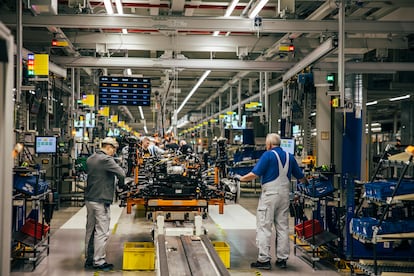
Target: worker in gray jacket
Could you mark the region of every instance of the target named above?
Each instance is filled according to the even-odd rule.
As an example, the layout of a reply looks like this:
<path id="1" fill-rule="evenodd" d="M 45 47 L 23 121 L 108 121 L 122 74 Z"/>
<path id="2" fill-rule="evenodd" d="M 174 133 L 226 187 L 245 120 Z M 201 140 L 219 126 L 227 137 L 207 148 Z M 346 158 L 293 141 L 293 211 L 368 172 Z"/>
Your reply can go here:
<path id="1" fill-rule="evenodd" d="M 122 187 L 124 184 L 125 172 L 115 161 L 113 157 L 118 147 L 117 141 L 114 138 L 108 137 L 101 141 L 101 149 L 98 150 L 87 159 L 87 185 L 85 191 L 85 204 L 87 211 L 87 217 L 85 243 L 85 268 L 91 268 L 101 270 L 113 270 L 113 265 L 106 262 L 106 251 L 107 241 L 109 237 L 110 217 L 110 206 L 113 201 L 115 193 L 115 179 L 118 178 L 118 185 Z"/>

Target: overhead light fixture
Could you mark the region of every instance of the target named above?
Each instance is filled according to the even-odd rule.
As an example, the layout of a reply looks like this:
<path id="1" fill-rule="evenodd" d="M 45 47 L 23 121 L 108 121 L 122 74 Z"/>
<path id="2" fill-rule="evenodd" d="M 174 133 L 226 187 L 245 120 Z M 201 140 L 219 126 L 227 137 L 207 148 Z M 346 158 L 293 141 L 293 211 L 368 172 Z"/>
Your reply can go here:
<path id="1" fill-rule="evenodd" d="M 396 101 L 410 98 L 411 95 L 409 93 L 408 95 L 400 96 L 401 97 L 390 98 L 389 101 Z"/>
<path id="2" fill-rule="evenodd" d="M 367 101 L 366 106 L 374 105 L 378 104 L 378 101 L 373 101 L 372 102 L 368 102 Z"/>
<path id="3" fill-rule="evenodd" d="M 230 5 L 230 7 L 229 5 L 225 13 L 224 17 L 229 17 L 232 13 L 237 5 L 239 1 L 240 0 L 233 0 Z"/>
<path id="4" fill-rule="evenodd" d="M 125 74 L 128 76 L 132 76 L 132 72 L 131 68 L 127 68 L 125 71 Z"/>
<path id="5" fill-rule="evenodd" d="M 237 5 L 239 1 L 240 0 L 233 0 L 230 4 L 226 10 L 225 15 L 224 13 L 224 17 L 229 17 L 232 13 Z M 218 36 L 220 32 L 221 31 L 214 31 L 213 36 Z M 227 36 L 231 33 L 229 32 L 227 32 L 226 35 Z"/>
<path id="6" fill-rule="evenodd" d="M 123 35 L 124 34 L 128 34 L 128 30 L 124 28 L 122 30 Z"/>
<path id="7" fill-rule="evenodd" d="M 124 15 L 123 8 L 121 0 L 115 0 L 115 2 L 118 14 L 122 15 L 123 13 Z"/>
<path id="8" fill-rule="evenodd" d="M 145 120 L 144 114 L 142 108 L 142 106 L 138 106 L 138 107 L 140 114 L 142 120 Z"/>
<path id="9" fill-rule="evenodd" d="M 211 70 L 208 70 L 204 72 L 204 73 L 193 88 L 187 96 L 179 107 L 176 111 L 177 116 L 179 112 L 180 112 L 187 102 L 195 92 L 208 75 L 210 74 Z"/>
<path id="10" fill-rule="evenodd" d="M 250 19 L 254 19 L 259 13 L 267 3 L 269 1 L 267 0 L 258 0 L 250 11 L 248 16 Z"/>
<path id="11" fill-rule="evenodd" d="M 104 0 L 104 4 L 107 14 L 110 15 L 114 14 L 114 12 L 112 6 L 112 1 L 110 0 Z"/>

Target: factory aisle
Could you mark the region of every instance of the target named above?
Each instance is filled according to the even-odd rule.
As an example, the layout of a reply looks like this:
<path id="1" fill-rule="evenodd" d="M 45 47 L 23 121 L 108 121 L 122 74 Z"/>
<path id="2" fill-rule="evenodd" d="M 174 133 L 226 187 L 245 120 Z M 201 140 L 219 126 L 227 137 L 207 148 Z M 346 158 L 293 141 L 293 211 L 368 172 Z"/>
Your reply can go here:
<path id="1" fill-rule="evenodd" d="M 14 265 L 11 275 L 15 276 L 28 275 L 38 276 L 55 275 L 67 276 L 74 275 L 80 276 L 87 275 L 156 275 L 155 271 L 122 271 L 123 251 L 124 242 L 143 242 L 152 240 L 151 233 L 153 223 L 144 218 L 144 209 L 134 207 L 131 215 L 126 213 L 126 208 L 120 208 L 114 204 L 111 208 L 111 234 L 107 251 L 107 261 L 114 264 L 116 270 L 108 272 L 98 272 L 83 269 L 84 262 L 83 253 L 84 247 L 85 207 L 63 207 L 55 212 L 51 227 L 52 233 L 50 247 L 50 255 L 43 260 L 34 271 L 30 271 L 30 266 Z M 278 275 L 282 273 L 286 275 L 311 275 L 326 276 L 341 275 L 331 269 L 315 270 L 299 258 L 294 256 L 292 250 L 287 269 L 283 270 L 273 266 L 271 271 L 257 271 L 250 268 L 250 264 L 257 257 L 255 242 L 255 211 L 257 203 L 257 197 L 241 198 L 240 205 L 225 205 L 223 216 L 219 214 L 217 206 L 209 206 L 209 218 L 203 221 L 204 225 L 208 232 L 208 237 L 213 241 L 225 241 L 230 245 L 231 253 L 231 263 L 230 274 L 238 276 L 251 275 Z"/>

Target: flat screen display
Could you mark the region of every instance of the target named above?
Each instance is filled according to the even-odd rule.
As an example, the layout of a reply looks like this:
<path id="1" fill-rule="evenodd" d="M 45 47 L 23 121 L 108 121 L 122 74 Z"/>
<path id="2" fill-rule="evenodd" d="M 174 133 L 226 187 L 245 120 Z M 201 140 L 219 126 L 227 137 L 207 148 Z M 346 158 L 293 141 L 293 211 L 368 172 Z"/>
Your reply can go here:
<path id="1" fill-rule="evenodd" d="M 141 106 L 150 106 L 151 86 L 151 80 L 148 78 L 126 77 L 122 77 L 101 76 L 99 79 L 99 106 L 112 105 Z"/>
<path id="2" fill-rule="evenodd" d="M 42 153 L 47 154 L 51 154 L 56 153 L 57 149 L 57 137 L 51 136 L 36 136 L 35 141 L 35 153 L 42 154 Z"/>
<path id="3" fill-rule="evenodd" d="M 281 143 L 280 147 L 285 151 L 293 155 L 295 155 L 295 140 L 292 138 L 281 138 Z"/>
<path id="4" fill-rule="evenodd" d="M 227 129 L 245 129 L 246 127 L 246 115 L 242 115 L 241 123 L 239 126 L 239 115 L 237 114 L 234 114 L 230 115 L 225 115 L 223 122 L 224 124 L 224 128 Z"/>

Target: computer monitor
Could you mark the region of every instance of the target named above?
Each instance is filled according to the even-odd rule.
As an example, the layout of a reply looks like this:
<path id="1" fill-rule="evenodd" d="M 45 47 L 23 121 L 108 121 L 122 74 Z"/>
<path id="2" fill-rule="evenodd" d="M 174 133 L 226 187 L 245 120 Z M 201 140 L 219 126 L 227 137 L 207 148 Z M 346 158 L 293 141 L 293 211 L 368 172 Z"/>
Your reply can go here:
<path id="1" fill-rule="evenodd" d="M 281 143 L 280 147 L 285 151 L 294 155 L 295 155 L 295 140 L 292 138 L 281 138 Z"/>
<path id="2" fill-rule="evenodd" d="M 35 139 L 35 153 L 40 154 L 55 154 L 57 151 L 57 137 L 53 136 L 36 136 Z"/>

